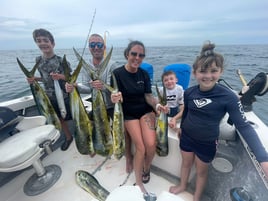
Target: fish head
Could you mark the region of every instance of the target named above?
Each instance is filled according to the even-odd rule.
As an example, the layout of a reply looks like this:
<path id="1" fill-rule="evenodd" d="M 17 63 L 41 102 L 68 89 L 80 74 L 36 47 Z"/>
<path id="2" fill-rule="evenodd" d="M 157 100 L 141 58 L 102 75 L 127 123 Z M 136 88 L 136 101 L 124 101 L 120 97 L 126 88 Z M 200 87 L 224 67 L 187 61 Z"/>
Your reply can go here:
<path id="1" fill-rule="evenodd" d="M 77 180 L 82 181 L 87 179 L 88 177 L 88 176 L 87 172 L 82 170 L 78 170 L 78 172 L 77 170 L 75 174 L 77 179 Z"/>

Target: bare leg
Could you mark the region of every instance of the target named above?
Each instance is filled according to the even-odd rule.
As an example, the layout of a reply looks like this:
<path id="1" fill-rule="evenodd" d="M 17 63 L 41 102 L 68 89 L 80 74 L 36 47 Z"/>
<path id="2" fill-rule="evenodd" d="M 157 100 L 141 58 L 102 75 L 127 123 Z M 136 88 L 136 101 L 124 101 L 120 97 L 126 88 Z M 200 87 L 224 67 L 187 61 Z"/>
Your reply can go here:
<path id="1" fill-rule="evenodd" d="M 72 139 L 72 136 L 68 127 L 68 125 L 66 121 L 62 119 L 60 119 L 61 125 L 64 133 L 67 141 Z"/>
<path id="2" fill-rule="evenodd" d="M 179 185 L 173 186 L 170 187 L 169 192 L 173 193 L 174 194 L 178 194 L 182 192 L 186 189 L 190 173 L 193 163 L 195 156 L 193 152 L 189 152 L 181 151 L 182 158 L 181 173 L 181 181 Z"/>
<path id="3" fill-rule="evenodd" d="M 196 156 L 195 160 L 197 172 L 196 187 L 194 195 L 194 200 L 192 201 L 199 201 L 203 192 L 207 179 L 208 171 L 208 163 L 206 163 L 202 161 L 197 157 Z"/>
<path id="4" fill-rule="evenodd" d="M 144 162 L 145 148 L 143 142 L 139 120 L 127 120 L 126 122 L 125 120 L 125 125 L 126 129 L 129 134 L 131 138 L 131 139 L 135 145 L 134 164 L 134 168 L 136 183 L 136 185 L 138 185 L 143 193 L 147 192 L 142 182 L 142 171 Z"/>
<path id="5" fill-rule="evenodd" d="M 142 131 L 142 136 L 145 147 L 145 155 L 144 168 L 143 166 L 144 172 L 148 172 L 150 169 L 151 164 L 155 154 L 156 148 L 156 141 L 155 122 L 155 114 L 153 113 L 149 113 L 145 115 L 140 119 L 140 123 Z"/>
<path id="6" fill-rule="evenodd" d="M 73 139 L 73 138 L 69 130 L 67 122 L 62 119 L 60 120 L 61 122 L 62 128 L 65 135 L 65 140 L 63 144 L 61 146 L 61 150 L 63 151 L 67 150 L 71 143 Z"/>

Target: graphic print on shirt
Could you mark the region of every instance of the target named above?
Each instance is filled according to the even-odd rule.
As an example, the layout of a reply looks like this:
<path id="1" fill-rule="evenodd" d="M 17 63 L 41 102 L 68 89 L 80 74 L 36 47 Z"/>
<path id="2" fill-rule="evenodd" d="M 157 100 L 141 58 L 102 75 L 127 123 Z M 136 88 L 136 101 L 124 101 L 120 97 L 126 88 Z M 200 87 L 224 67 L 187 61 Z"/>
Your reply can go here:
<path id="1" fill-rule="evenodd" d="M 176 99 L 176 95 L 170 95 L 166 97 L 166 100 L 169 101 L 175 101 Z"/>
<path id="2" fill-rule="evenodd" d="M 213 101 L 211 99 L 203 98 L 199 99 L 195 99 L 193 100 L 196 106 L 199 108 L 203 107 L 211 103 Z"/>

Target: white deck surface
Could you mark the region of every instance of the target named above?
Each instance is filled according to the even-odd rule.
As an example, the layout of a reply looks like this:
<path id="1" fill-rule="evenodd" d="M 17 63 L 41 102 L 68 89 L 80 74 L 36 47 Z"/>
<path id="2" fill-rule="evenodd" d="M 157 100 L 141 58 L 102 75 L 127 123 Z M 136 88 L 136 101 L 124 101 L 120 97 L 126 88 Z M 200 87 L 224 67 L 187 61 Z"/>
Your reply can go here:
<path id="1" fill-rule="evenodd" d="M 23 187 L 27 180 L 34 172 L 33 168 L 25 171 L 5 185 L 0 188 L 1 201 L 67 201 L 83 201 L 96 200 L 92 196 L 77 185 L 75 179 L 75 172 L 78 170 L 84 170 L 93 173 L 97 168 L 107 158 L 96 155 L 96 156 L 92 158 L 87 155 L 82 155 L 78 153 L 74 141 L 68 150 L 64 152 L 59 149 L 54 152 L 43 160 L 44 165 L 56 164 L 60 166 L 62 170 L 62 174 L 59 180 L 54 185 L 54 186 L 45 192 L 35 196 L 28 196 L 24 194 Z M 94 175 L 98 180 L 100 184 L 110 192 L 112 191 L 124 183 L 128 175 L 125 171 L 125 159 L 124 157 L 120 160 L 112 159 L 108 159 L 104 165 L 99 169 L 98 169 Z M 175 185 L 168 181 L 151 173 L 151 179 L 149 183 L 145 185 L 147 191 L 155 193 L 158 197 L 161 193 L 165 195 L 171 185 Z M 131 173 L 124 186 L 132 186 L 135 181 L 134 177 L 134 173 Z M 188 200 L 189 195 L 186 193 L 176 197 L 178 198 L 177 201 L 181 201 L 181 196 Z M 128 200 L 128 195 L 121 195 L 126 196 L 126 200 Z M 174 200 L 174 196 L 172 196 L 172 200 Z"/>

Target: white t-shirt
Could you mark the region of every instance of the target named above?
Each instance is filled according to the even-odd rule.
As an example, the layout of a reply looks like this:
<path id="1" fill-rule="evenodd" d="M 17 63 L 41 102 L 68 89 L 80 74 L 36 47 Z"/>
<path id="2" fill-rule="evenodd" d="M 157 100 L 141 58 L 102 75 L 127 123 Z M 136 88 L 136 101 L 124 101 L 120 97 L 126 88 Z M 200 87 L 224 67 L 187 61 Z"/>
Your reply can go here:
<path id="1" fill-rule="evenodd" d="M 180 106 L 178 105 L 184 104 L 183 96 L 184 92 L 183 87 L 180 85 L 176 84 L 174 88 L 172 89 L 166 89 L 166 95 L 167 103 L 170 108 L 174 108 Z M 160 88 L 160 93 L 163 94 L 163 88 Z"/>

